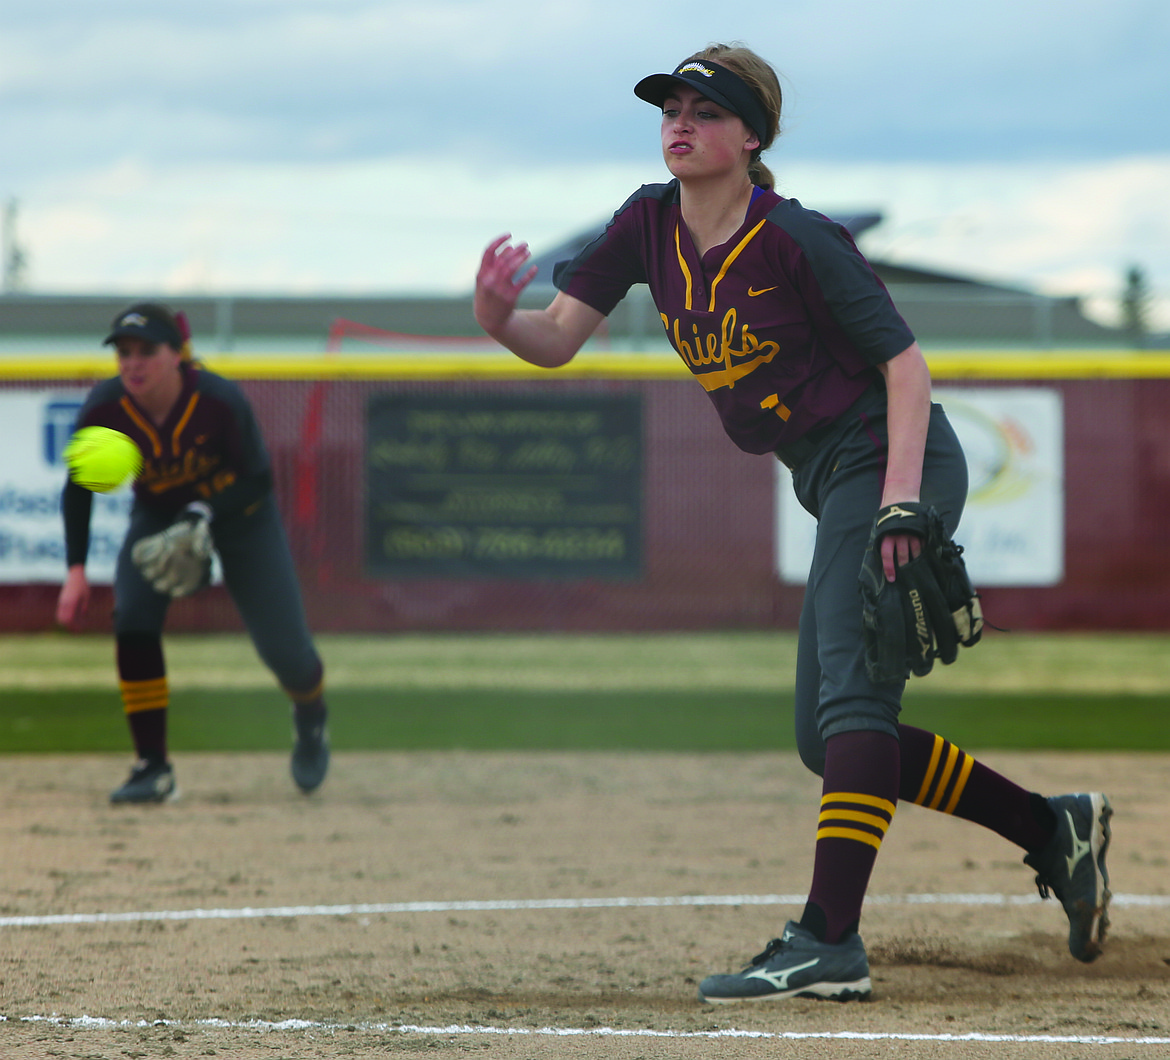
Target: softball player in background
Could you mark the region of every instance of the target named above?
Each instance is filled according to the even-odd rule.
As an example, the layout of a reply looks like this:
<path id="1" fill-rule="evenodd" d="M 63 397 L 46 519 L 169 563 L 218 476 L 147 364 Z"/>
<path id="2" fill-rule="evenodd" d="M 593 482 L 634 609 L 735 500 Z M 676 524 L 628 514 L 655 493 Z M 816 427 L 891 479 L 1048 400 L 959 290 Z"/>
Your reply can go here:
<path id="1" fill-rule="evenodd" d="M 872 983 L 858 924 L 871 870 L 899 798 L 989 827 L 1023 849 L 1043 895 L 1055 891 L 1069 917 L 1069 950 L 1081 961 L 1097 957 L 1107 924 L 1109 803 L 1100 793 L 1043 797 L 1013 784 L 941 737 L 898 721 L 903 683 L 876 685 L 866 675 L 858 577 L 875 512 L 890 504 L 919 501 L 936 507 L 953 534 L 968 490 L 965 458 L 943 411 L 930 401 L 931 379 L 920 347 L 846 230 L 774 191 L 772 175 L 759 159 L 778 133 L 782 95 L 773 69 L 747 48 L 713 45 L 683 61 L 672 73 L 651 75 L 635 85 L 635 94 L 662 109 L 661 147 L 672 181 L 640 188 L 620 208 L 603 234 L 553 274 L 559 292 L 544 310 L 517 310 L 518 295 L 535 274 L 527 246 L 501 236 L 487 248 L 478 273 L 474 309 L 483 330 L 528 362 L 551 369 L 568 362 L 634 283 L 648 283 L 670 342 L 711 400 L 729 437 L 746 453 L 773 453 L 792 469 L 797 496 L 818 521 L 817 541 L 800 622 L 796 686 L 796 730 L 802 761 L 824 779 L 812 882 L 805 910 L 741 972 L 704 978 L 699 997 L 717 1003 L 805 996 L 844 1000 L 869 997 Z M 916 536 L 902 533 L 883 538 L 883 565 L 887 579 L 920 548 Z"/>
<path id="2" fill-rule="evenodd" d="M 130 306 L 116 318 L 104 344 L 116 347 L 119 376 L 95 385 L 78 415 L 77 427 L 102 426 L 124 432 L 140 447 L 144 467 L 135 482 L 129 528 L 117 561 L 114 589 L 116 656 L 123 703 L 138 759 L 125 783 L 110 794 L 114 803 L 160 802 L 176 796 L 177 788 L 167 746 L 168 685 L 161 636 L 171 599 L 205 585 L 212 546 L 219 554 L 225 583 L 260 655 L 292 701 L 296 737 L 290 766 L 296 785 L 307 794 L 323 783 L 329 760 L 322 664 L 307 628 L 299 587 L 273 492 L 269 458 L 252 409 L 237 385 L 201 367 L 193 360 L 186 317 L 154 303 Z M 69 480 L 62 496 L 68 570 L 57 604 L 57 621 L 70 628 L 87 612 L 91 592 L 85 571 L 93 493 Z M 178 542 L 206 558 L 206 566 L 155 587 L 134 560 L 135 545 L 163 562 Z"/>

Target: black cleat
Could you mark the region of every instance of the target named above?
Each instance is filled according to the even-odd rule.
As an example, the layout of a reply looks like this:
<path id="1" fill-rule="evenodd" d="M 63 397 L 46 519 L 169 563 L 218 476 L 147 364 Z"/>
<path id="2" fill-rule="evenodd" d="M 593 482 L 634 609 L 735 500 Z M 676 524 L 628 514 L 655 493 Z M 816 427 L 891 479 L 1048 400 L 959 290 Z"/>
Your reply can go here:
<path id="1" fill-rule="evenodd" d="M 1056 818 L 1056 830 L 1045 848 L 1024 856 L 1024 862 L 1037 871 L 1036 882 L 1042 898 L 1048 898 L 1051 891 L 1060 901 L 1069 920 L 1069 948 L 1072 955 L 1083 962 L 1090 962 L 1100 955 L 1108 925 L 1109 881 L 1105 860 L 1111 837 L 1110 818 L 1113 811 L 1105 795 L 1098 793 L 1082 793 L 1051 797 L 1047 801 Z"/>
<path id="2" fill-rule="evenodd" d="M 871 994 L 871 981 L 866 952 L 860 936 L 854 933 L 834 945 L 820 941 L 810 932 L 790 920 L 781 939 L 775 939 L 739 973 L 712 975 L 703 980 L 699 988 L 699 1000 L 715 1004 L 809 998 L 843 1001 L 868 999 Z"/>
<path id="3" fill-rule="evenodd" d="M 128 803 L 159 803 L 176 799 L 179 793 L 171 763 L 147 760 L 140 760 L 135 763 L 127 780 L 110 794 L 110 802 L 115 804 Z"/>
<path id="4" fill-rule="evenodd" d="M 322 711 L 319 716 L 309 719 L 297 719 L 294 711 L 295 741 L 291 759 L 291 772 L 295 783 L 302 792 L 309 794 L 318 788 L 327 774 L 330 757 L 330 751 L 326 726 L 327 712 Z"/>

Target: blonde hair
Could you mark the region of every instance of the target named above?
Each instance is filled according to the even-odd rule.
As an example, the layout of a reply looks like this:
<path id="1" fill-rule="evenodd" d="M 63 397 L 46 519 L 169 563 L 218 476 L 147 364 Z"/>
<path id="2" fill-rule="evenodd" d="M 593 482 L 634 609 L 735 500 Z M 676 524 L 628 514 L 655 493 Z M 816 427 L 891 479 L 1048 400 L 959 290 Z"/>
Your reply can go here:
<path id="1" fill-rule="evenodd" d="M 782 93 L 777 75 L 771 65 L 750 49 L 741 44 L 713 43 L 683 61 L 710 61 L 726 67 L 744 81 L 757 97 L 766 115 L 767 125 L 766 129 L 753 130 L 760 137 L 760 145 L 752 153 L 748 171 L 752 184 L 771 190 L 776 181 L 769 168 L 759 160 L 762 153 L 769 148 L 779 134 L 782 103 Z"/>

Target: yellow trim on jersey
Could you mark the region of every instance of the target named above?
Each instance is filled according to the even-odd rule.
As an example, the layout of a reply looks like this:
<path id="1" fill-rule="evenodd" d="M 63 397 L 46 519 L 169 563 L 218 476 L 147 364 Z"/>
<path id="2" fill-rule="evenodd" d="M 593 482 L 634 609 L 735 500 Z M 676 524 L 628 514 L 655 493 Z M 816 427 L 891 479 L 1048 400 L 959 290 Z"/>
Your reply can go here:
<path id="1" fill-rule="evenodd" d="M 685 261 L 681 246 L 680 224 L 676 224 L 674 239 L 676 253 L 680 268 L 685 280 L 685 307 L 688 311 L 692 309 L 692 300 L 693 282 L 692 275 Z"/>
<path id="2" fill-rule="evenodd" d="M 172 434 L 172 452 L 175 457 L 179 456 L 181 452 L 180 439 L 181 433 L 188 423 L 199 400 L 199 393 L 196 391 L 191 397 Z"/>
<path id="3" fill-rule="evenodd" d="M 161 439 L 151 423 L 141 415 L 131 401 L 128 396 L 124 396 L 119 403 L 127 414 L 148 437 L 153 449 L 153 454 L 156 458 L 162 456 L 162 446 Z"/>
<path id="4" fill-rule="evenodd" d="M 766 219 L 759 222 L 740 242 L 731 252 L 725 260 L 718 274 L 711 285 L 708 311 L 713 313 L 715 308 L 715 295 L 717 287 L 728 271 L 732 264 L 748 244 L 766 223 Z"/>
<path id="5" fill-rule="evenodd" d="M 777 394 L 771 394 L 760 402 L 760 407 L 765 410 L 769 410 L 774 409 L 776 413 L 783 421 L 787 421 L 791 415 L 791 410 L 784 403 L 780 402 Z"/>

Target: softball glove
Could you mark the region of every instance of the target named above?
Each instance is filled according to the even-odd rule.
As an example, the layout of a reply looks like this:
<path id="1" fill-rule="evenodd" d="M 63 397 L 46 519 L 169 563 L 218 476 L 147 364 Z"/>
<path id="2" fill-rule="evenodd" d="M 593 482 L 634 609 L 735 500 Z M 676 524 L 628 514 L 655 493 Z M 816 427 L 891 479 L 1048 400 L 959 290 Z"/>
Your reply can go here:
<path id="1" fill-rule="evenodd" d="M 187 509 L 165 530 L 137 541 L 131 551 L 131 558 L 145 578 L 157 592 L 177 598 L 190 595 L 209 584 L 211 576 L 213 542 L 207 513 L 203 505 L 193 505 Z"/>
<path id="2" fill-rule="evenodd" d="M 960 547 L 950 538 L 936 509 L 918 503 L 904 502 L 882 508 L 876 515 L 860 573 L 866 664 L 870 679 L 876 683 L 890 683 L 930 673 L 936 658 L 946 665 L 955 662 L 959 645 L 972 646 L 981 638 L 983 623 L 980 601 L 970 582 Z M 885 579 L 881 555 L 881 540 L 887 533 L 913 532 L 922 540 L 921 554 L 898 568 L 894 583 Z"/>

